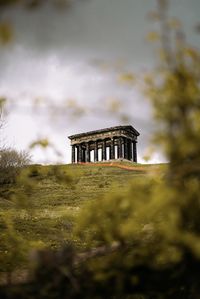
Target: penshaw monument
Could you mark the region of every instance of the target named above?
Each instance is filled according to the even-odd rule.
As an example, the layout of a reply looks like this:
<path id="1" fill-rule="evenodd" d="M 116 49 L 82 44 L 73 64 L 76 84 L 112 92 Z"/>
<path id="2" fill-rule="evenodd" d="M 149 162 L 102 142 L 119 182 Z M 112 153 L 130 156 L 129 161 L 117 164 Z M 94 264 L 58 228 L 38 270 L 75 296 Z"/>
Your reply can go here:
<path id="1" fill-rule="evenodd" d="M 130 125 L 126 125 L 124 126 L 117 126 L 88 132 L 72 135 L 68 137 L 71 141 L 72 155 L 72 163 L 80 163 L 93 162 L 115 160 L 123 160 L 123 159 L 135 162 L 137 162 L 137 137 L 140 135 L 139 132 Z"/>

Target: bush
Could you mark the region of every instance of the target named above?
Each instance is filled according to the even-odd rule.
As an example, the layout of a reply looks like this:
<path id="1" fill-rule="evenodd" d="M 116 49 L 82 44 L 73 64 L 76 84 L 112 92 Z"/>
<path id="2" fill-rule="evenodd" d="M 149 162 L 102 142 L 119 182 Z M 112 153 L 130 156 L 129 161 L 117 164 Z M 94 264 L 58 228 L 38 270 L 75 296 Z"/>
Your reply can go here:
<path id="1" fill-rule="evenodd" d="M 0 150 L 0 185 L 14 183 L 19 172 L 21 168 L 22 168 L 30 163 L 30 157 L 28 153 L 23 151 L 19 152 L 14 149 L 6 148 Z"/>

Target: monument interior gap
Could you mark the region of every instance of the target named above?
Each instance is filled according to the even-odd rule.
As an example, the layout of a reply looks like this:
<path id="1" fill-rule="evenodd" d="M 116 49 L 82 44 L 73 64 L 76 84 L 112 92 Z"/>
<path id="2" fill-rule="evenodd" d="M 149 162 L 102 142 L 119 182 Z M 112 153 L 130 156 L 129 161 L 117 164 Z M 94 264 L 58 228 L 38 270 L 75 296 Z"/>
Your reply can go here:
<path id="1" fill-rule="evenodd" d="M 115 160 L 117 159 L 121 160 L 125 159 L 130 161 L 137 162 L 137 137 L 140 135 L 139 132 L 130 125 L 124 126 L 117 126 L 109 128 L 87 132 L 78 134 L 72 135 L 68 137 L 71 141 L 72 153 L 72 163 L 96 162 L 101 161 Z"/>

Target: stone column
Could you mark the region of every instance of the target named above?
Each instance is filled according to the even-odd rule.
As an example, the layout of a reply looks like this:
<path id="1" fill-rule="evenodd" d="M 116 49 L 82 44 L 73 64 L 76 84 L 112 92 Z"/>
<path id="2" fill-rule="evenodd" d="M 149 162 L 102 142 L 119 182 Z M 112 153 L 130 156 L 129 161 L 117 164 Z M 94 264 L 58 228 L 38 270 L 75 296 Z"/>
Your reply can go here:
<path id="1" fill-rule="evenodd" d="M 89 143 L 86 143 L 86 162 L 90 162 L 90 148 Z"/>
<path id="2" fill-rule="evenodd" d="M 79 145 L 76 145 L 77 153 L 76 152 L 77 164 L 79 161 Z"/>
<path id="3" fill-rule="evenodd" d="M 128 149 L 127 138 L 124 138 L 124 159 L 128 159 Z"/>
<path id="4" fill-rule="evenodd" d="M 117 158 L 118 160 L 120 155 L 118 154 L 120 154 L 119 151 L 119 138 L 117 138 Z"/>
<path id="5" fill-rule="evenodd" d="M 107 141 L 103 140 L 102 145 L 102 162 L 104 160 L 105 162 L 106 158 L 106 142 Z"/>
<path id="6" fill-rule="evenodd" d="M 132 145 L 132 140 L 129 140 L 128 138 L 128 160 L 132 161 L 133 154 Z"/>
<path id="7" fill-rule="evenodd" d="M 136 143 L 138 142 L 134 141 L 133 144 L 133 161 L 137 163 L 137 148 Z"/>
<path id="8" fill-rule="evenodd" d="M 129 160 L 130 152 L 129 153 L 130 149 L 129 144 L 129 139 L 126 139 L 127 147 L 127 155 L 126 159 Z"/>
<path id="9" fill-rule="evenodd" d="M 98 143 L 96 140 L 94 150 L 94 162 L 97 162 L 98 160 Z"/>
<path id="10" fill-rule="evenodd" d="M 122 159 L 122 139 L 120 136 L 118 139 L 118 159 Z"/>
<path id="11" fill-rule="evenodd" d="M 86 162 L 86 152 L 85 148 L 86 147 L 82 148 L 82 162 Z"/>
<path id="12" fill-rule="evenodd" d="M 132 140 L 129 140 L 129 160 L 132 161 L 133 153 Z"/>
<path id="13" fill-rule="evenodd" d="M 78 145 L 78 162 L 82 162 L 82 146 L 80 145 Z"/>
<path id="14" fill-rule="evenodd" d="M 72 145 L 72 163 L 75 163 L 75 145 Z"/>
<path id="15" fill-rule="evenodd" d="M 110 152 L 110 159 L 114 159 L 115 158 L 115 154 L 114 149 L 115 151 L 114 144 L 114 138 L 111 139 Z"/>

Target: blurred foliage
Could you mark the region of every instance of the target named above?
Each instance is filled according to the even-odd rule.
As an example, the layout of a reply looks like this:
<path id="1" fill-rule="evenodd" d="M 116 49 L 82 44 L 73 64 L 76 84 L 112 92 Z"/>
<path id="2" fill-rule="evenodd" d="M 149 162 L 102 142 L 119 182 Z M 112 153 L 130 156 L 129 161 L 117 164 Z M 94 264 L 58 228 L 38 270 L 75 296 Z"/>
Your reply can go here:
<path id="1" fill-rule="evenodd" d="M 0 25 L 0 43 L 2 44 L 6 44 L 11 41 L 12 37 L 12 33 L 13 35 L 11 25 L 7 22 L 1 22 Z"/>
<path id="2" fill-rule="evenodd" d="M 4 97 L 0 97 L 0 110 L 2 115 L 2 111 L 5 104 L 6 103 L 6 99 Z"/>
<path id="3" fill-rule="evenodd" d="M 21 5 L 28 8 L 36 8 L 47 3 L 46 2 L 45 0 L 0 0 L 0 7 L 4 8 L 7 7 L 15 5 Z M 69 5 L 74 1 L 72 0 L 49 0 L 48 2 L 53 5 L 58 6 Z"/>
<path id="4" fill-rule="evenodd" d="M 92 261 L 89 266 L 97 281 L 114 284 L 112 295 L 141 292 L 148 298 L 199 298 L 200 260 L 200 223 L 199 219 L 200 209 L 200 203 L 199 199 L 200 189 L 199 145 L 200 132 L 199 128 L 200 120 L 200 55 L 198 50 L 188 45 L 181 30 L 179 21 L 169 22 L 166 12 L 167 1 L 158 1 L 159 10 L 156 15 L 161 23 L 161 33 L 150 33 L 150 39 L 155 42 L 161 41 L 161 45 L 163 56 L 155 71 L 145 77 L 145 93 L 150 99 L 154 109 L 154 114 L 158 127 L 154 140 L 157 144 L 162 146 L 167 157 L 170 162 L 167 170 L 161 178 L 156 176 L 145 180 L 137 180 L 133 181 L 128 193 L 122 194 L 119 190 L 116 195 L 111 195 L 100 201 L 89 204 L 81 213 L 77 226 L 76 231 L 81 239 L 88 244 L 88 249 L 92 246 L 111 246 L 118 244 L 119 248 L 115 254 Z M 171 34 L 172 29 L 174 33 L 172 41 Z"/>
<path id="5" fill-rule="evenodd" d="M 28 246 L 28 244 L 21 236 L 17 231 L 14 226 L 12 221 L 8 214 L 7 213 L 5 217 L 1 215 L 1 226 L 3 226 L 3 230 L 1 229 L 2 230 L 0 243 L 0 273 L 6 273 L 7 283 L 9 286 L 12 282 L 12 274 L 15 269 L 16 269 L 27 260 L 28 252 L 29 251 L 31 247 Z"/>
<path id="6" fill-rule="evenodd" d="M 22 181 L 21 175 L 22 171 L 30 162 L 30 155 L 26 152 L 19 152 L 14 149 L 3 147 L 0 150 L 0 201 L 5 200 L 10 200 L 12 197 L 13 204 L 17 207 L 16 212 L 18 208 L 30 206 L 26 193 L 27 189 L 30 195 L 31 190 L 30 188 L 31 186 L 30 181 L 26 179 L 27 180 Z M 13 219 L 13 215 L 10 213 L 0 213 L 0 225 L 1 229 L 0 250 L 0 273 L 3 272 L 7 274 L 7 283 L 10 284 L 12 280 L 12 272 L 22 264 L 24 263 L 26 259 L 25 257 L 30 249 L 27 243 L 17 231 L 14 224 Z M 24 192 L 19 192 L 17 185 L 24 186 Z"/>
<path id="7" fill-rule="evenodd" d="M 45 139 L 41 139 L 31 143 L 30 146 L 30 148 L 34 148 L 36 146 L 41 146 L 42 148 L 46 148 L 50 146 L 50 143 L 48 139 L 46 137 Z"/>
<path id="8" fill-rule="evenodd" d="M 4 19 L 2 12 L 8 9 L 18 6 L 22 7 L 26 9 L 31 10 L 37 9 L 42 6 L 47 5 L 47 4 L 52 5 L 56 8 L 61 10 L 69 8 L 76 1 L 72 0 L 47 0 L 49 1 L 43 0 L 0 0 L 0 44 L 6 45 L 7 44 L 12 41 L 14 34 L 14 29 L 12 25 L 12 21 Z"/>
<path id="9" fill-rule="evenodd" d="M 5 280 L 5 276 L 8 284 L 12 284 L 13 273 L 19 269 L 27 268 L 30 251 L 47 246 L 43 239 L 39 239 L 37 234 L 26 230 L 26 226 L 23 225 L 23 220 L 30 222 L 37 221 L 38 217 L 37 207 L 35 196 L 38 196 L 38 185 L 43 177 L 51 178 L 52 177 L 66 188 L 69 184 L 73 186 L 73 178 L 69 171 L 67 172 L 58 166 L 54 166 L 49 169 L 47 168 L 42 168 L 35 165 L 31 165 L 27 168 L 27 159 L 25 155 L 22 155 L 23 159 L 21 158 L 20 154 L 12 150 L 8 151 L 4 151 L 8 153 L 9 159 L 3 158 L 2 168 L 0 172 L 2 180 L 0 186 L 0 203 L 5 202 L 9 204 L 10 208 L 8 209 L 0 209 L 0 228 L 1 232 L 0 247 L 0 284 Z M 16 281 L 16 273 L 14 278 Z"/>
<path id="10" fill-rule="evenodd" d="M 134 73 L 127 72 L 125 73 L 120 74 L 119 78 L 119 82 L 122 83 L 128 83 L 132 84 L 135 83 L 136 78 L 135 77 L 133 74 Z"/>

